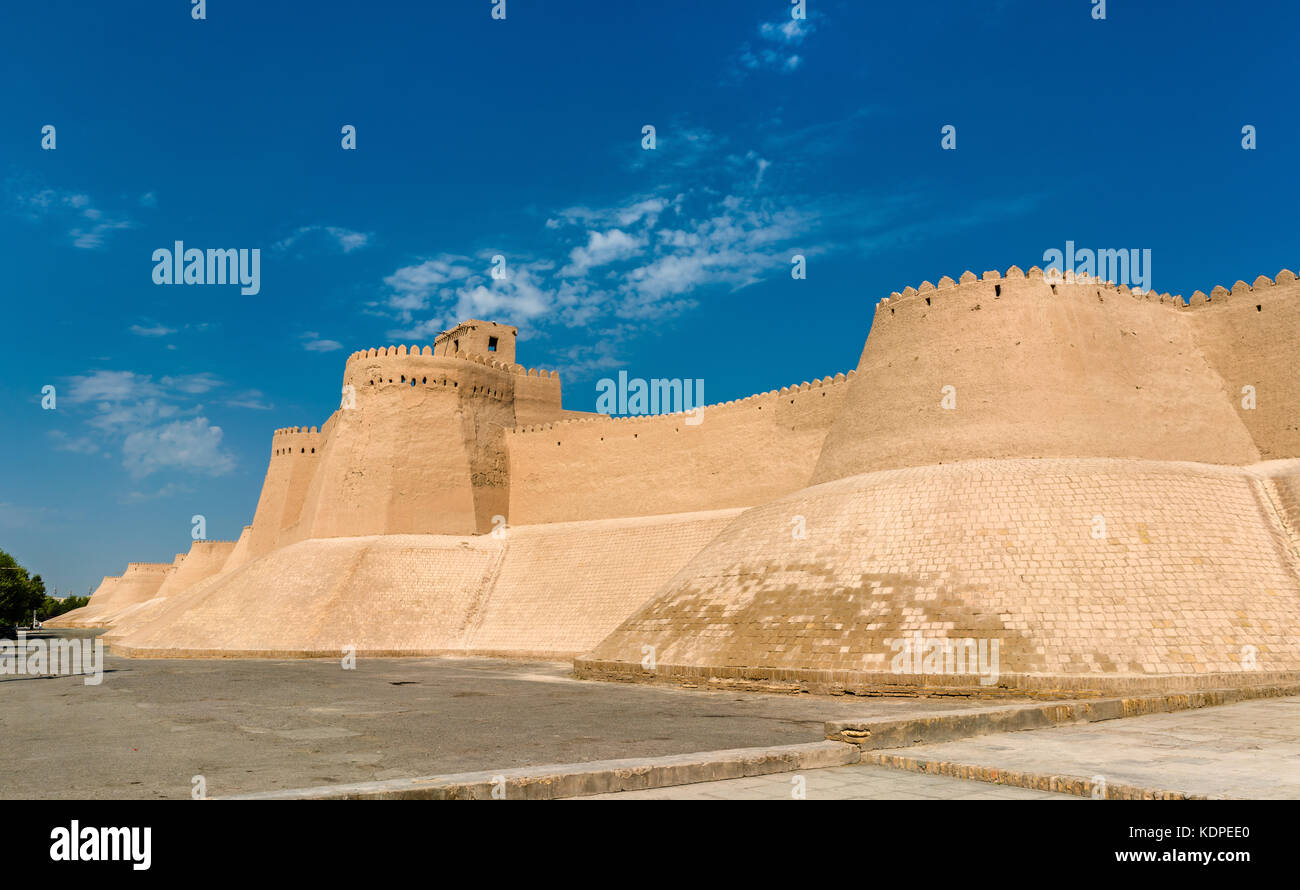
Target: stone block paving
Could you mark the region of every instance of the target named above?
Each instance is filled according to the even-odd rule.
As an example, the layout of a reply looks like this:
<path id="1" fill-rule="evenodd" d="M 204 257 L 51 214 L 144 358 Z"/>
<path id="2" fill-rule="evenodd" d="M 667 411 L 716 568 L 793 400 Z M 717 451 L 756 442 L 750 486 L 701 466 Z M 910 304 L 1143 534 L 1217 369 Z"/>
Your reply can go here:
<path id="1" fill-rule="evenodd" d="M 777 774 L 648 790 L 592 795 L 575 800 L 794 800 L 795 777 L 803 777 L 807 800 L 1083 800 L 1076 796 L 903 771 L 884 767 L 855 765 Z"/>
<path id="2" fill-rule="evenodd" d="M 1106 781 L 1207 796 L 1247 799 L 1300 799 L 1300 696 L 1296 696 L 1039 730 L 976 737 L 952 742 L 892 749 L 886 752 L 920 760 L 967 764 L 1048 775 L 1103 776 Z"/>

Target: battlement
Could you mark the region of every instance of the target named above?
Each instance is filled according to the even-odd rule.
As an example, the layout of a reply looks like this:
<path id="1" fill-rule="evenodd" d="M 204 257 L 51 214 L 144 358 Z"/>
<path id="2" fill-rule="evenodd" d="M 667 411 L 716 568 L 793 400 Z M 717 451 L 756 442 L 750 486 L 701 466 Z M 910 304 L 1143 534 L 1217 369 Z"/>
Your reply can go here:
<path id="1" fill-rule="evenodd" d="M 292 454 L 316 454 L 321 443 L 321 436 L 317 426 L 307 427 L 295 427 L 281 428 L 274 431 L 272 445 L 272 456 L 286 456 Z"/>
<path id="2" fill-rule="evenodd" d="M 345 364 L 345 370 L 358 361 L 370 358 L 428 358 L 440 360 L 452 360 L 471 363 L 507 372 L 517 376 L 522 376 L 559 379 L 559 375 L 557 371 L 532 368 L 477 353 L 463 351 L 452 353 L 438 354 L 429 346 L 412 346 L 398 345 L 356 351 L 349 356 Z"/>
<path id="3" fill-rule="evenodd" d="M 757 406 L 757 402 L 795 393 L 814 391 L 847 383 L 856 373 L 855 369 L 846 372 L 780 388 L 734 400 L 705 405 L 702 410 L 706 413 L 721 409 L 745 406 Z M 653 414 L 619 415 L 606 415 L 600 414 L 583 417 L 567 418 L 547 423 L 522 426 L 512 430 L 513 434 L 525 434 L 571 427 L 577 424 L 604 423 L 633 423 L 687 417 L 696 413 L 692 410 Z"/>
<path id="4" fill-rule="evenodd" d="M 1271 288 L 1290 285 L 1296 281 L 1296 274 L 1283 268 L 1273 280 L 1260 274 L 1251 285 L 1239 279 L 1230 289 L 1221 285 L 1214 287 L 1208 295 L 1198 289 L 1187 301 L 1180 295 L 1138 290 L 1091 275 L 1070 271 L 1049 275 L 1036 265 L 1025 272 L 1013 264 L 1004 274 L 988 270 L 978 277 L 968 269 L 956 280 L 946 275 L 940 278 L 937 285 L 926 280 L 916 287 L 909 286 L 878 300 L 876 318 L 883 321 L 897 315 L 900 309 L 910 310 L 933 306 L 935 299 L 974 296 L 999 298 L 1025 292 L 1028 287 L 1040 292 L 1049 288 L 1052 295 L 1069 296 L 1092 294 L 1096 296 L 1118 295 L 1179 310 L 1220 303 L 1254 294 L 1268 294 Z"/>

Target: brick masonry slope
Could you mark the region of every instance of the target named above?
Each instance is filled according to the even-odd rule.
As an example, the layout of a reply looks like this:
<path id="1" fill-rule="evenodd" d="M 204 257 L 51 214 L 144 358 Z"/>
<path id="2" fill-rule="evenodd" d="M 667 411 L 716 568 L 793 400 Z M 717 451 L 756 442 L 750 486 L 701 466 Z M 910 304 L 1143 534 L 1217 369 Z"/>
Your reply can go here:
<path id="1" fill-rule="evenodd" d="M 648 603 L 578 663 L 586 675 L 642 675 L 643 646 L 653 646 L 661 675 L 773 676 L 773 671 L 826 686 L 859 685 L 863 690 L 925 686 L 983 691 L 1102 688 L 1117 678 L 1209 677 L 1248 683 L 1267 673 L 1300 671 L 1300 579 L 1295 546 L 1268 490 L 1278 477 L 1290 486 L 1300 474 L 1300 460 L 1268 465 L 1260 471 L 1187 463 L 1095 459 L 979 461 L 869 473 L 816 486 L 742 514 Z M 917 632 L 928 638 L 999 640 L 1000 683 L 983 690 L 976 676 L 894 674 L 895 642 Z M 806 539 L 792 535 L 797 517 L 806 522 Z"/>
<path id="2" fill-rule="evenodd" d="M 192 588 L 167 602 L 150 620 L 113 638 L 114 652 L 131 655 L 196 655 L 341 656 L 347 646 L 363 654 L 496 654 L 565 657 L 587 650 L 650 596 L 740 512 L 731 510 L 699 514 L 507 529 L 505 537 L 477 536 L 393 535 L 312 539 L 288 546 Z"/>

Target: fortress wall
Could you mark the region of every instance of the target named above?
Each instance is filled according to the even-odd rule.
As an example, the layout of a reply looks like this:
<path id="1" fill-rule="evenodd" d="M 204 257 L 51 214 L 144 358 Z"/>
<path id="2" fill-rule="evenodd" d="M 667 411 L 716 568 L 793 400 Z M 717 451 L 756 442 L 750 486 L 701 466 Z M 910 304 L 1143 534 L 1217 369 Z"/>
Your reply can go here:
<path id="1" fill-rule="evenodd" d="M 973 458 L 1050 457 L 1132 457 L 1188 460 L 1240 465 L 1258 461 L 1259 453 L 1229 400 L 1228 387 L 1199 347 L 1181 298 L 1131 292 L 1093 281 L 1049 285 L 1035 267 L 1026 278 L 1014 266 L 1003 279 L 994 271 L 978 281 L 968 272 L 959 285 L 944 277 L 937 288 L 926 284 L 880 303 L 842 412 L 829 433 L 812 481 L 820 482 L 880 469 L 935 464 Z M 955 386 L 956 408 L 948 411 L 941 406 L 944 386 Z"/>
<path id="2" fill-rule="evenodd" d="M 465 637 L 464 646 L 472 652 L 549 656 L 572 656 L 587 651 L 652 596 L 660 586 L 698 552 L 741 511 L 723 510 L 646 518 L 564 523 L 508 529 L 507 544 L 493 587 Z"/>
<path id="3" fill-rule="evenodd" d="M 517 376 L 514 381 L 514 400 L 515 426 L 540 424 L 561 419 L 564 413 L 561 404 L 561 382 L 559 376 L 553 372 L 542 372 L 540 375 L 532 370 L 526 375 Z"/>
<path id="4" fill-rule="evenodd" d="M 1199 291 L 1191 298 L 1188 318 L 1203 352 L 1225 383 L 1231 406 L 1252 437 L 1263 459 L 1300 457 L 1300 374 L 1288 360 L 1300 342 L 1300 284 L 1291 271 L 1282 270 L 1274 283 L 1262 275 L 1251 284 L 1239 281 L 1229 290 L 1220 286 L 1207 295 Z M 1248 385 L 1255 387 L 1255 409 L 1244 409 L 1242 387 Z"/>
<path id="5" fill-rule="evenodd" d="M 219 574 L 237 543 L 233 541 L 202 541 L 193 541 L 189 553 L 178 556 L 174 564 L 174 570 L 166 574 L 161 584 L 150 598 L 124 607 L 112 614 L 112 629 L 102 637 L 106 642 L 110 642 L 130 628 L 136 626 L 161 609 L 164 602 L 205 579 Z"/>
<path id="6" fill-rule="evenodd" d="M 163 582 L 155 593 L 155 597 L 165 597 L 179 592 L 211 575 L 220 572 L 236 546 L 234 541 L 198 540 L 192 542 L 189 552 L 178 560 L 175 571 L 167 574 Z"/>
<path id="7" fill-rule="evenodd" d="M 509 529 L 504 538 L 481 536 L 394 535 L 311 539 L 290 545 L 224 575 L 211 577 L 167 600 L 145 621 L 113 637 L 114 653 L 147 656 L 251 655 L 338 657 L 350 645 L 362 655 L 405 654 L 496 654 L 559 657 L 577 655 L 632 612 L 740 511 L 720 511 L 704 514 Z"/>
<path id="8" fill-rule="evenodd" d="M 451 649 L 462 630 L 471 605 L 493 567 L 496 549 L 471 538 L 393 535 L 380 537 L 312 539 L 293 544 L 246 565 L 171 607 L 114 643 L 115 652 L 142 654 L 139 650 L 155 650 L 163 654 L 308 654 L 342 656 L 344 647 L 356 646 L 359 652 L 382 651 L 390 641 L 381 635 L 403 634 L 413 651 Z"/>
<path id="9" fill-rule="evenodd" d="M 973 692 L 1032 691 L 1044 694 L 1142 687 L 1147 684 L 1262 682 L 1269 673 L 1300 671 L 1300 558 L 1284 539 L 1263 484 L 1270 478 L 1296 479 L 1300 461 L 1270 472 L 1190 463 L 1094 459 L 976 461 L 874 472 L 822 484 L 742 513 L 643 607 L 576 664 L 582 676 L 641 676 L 642 646 L 655 646 L 659 676 L 795 682 L 823 690 L 896 691 L 923 686 Z M 928 638 L 999 640 L 1000 682 L 983 689 L 975 677 L 944 676 L 942 667 L 917 674 L 894 673 L 895 642 L 919 632 Z M 791 515 L 806 516 L 807 538 L 797 541 L 788 530 Z M 1244 647 L 1255 647 L 1257 663 L 1243 659 Z"/>
<path id="10" fill-rule="evenodd" d="M 105 605 L 111 603 L 113 591 L 121 580 L 121 576 L 104 576 L 101 582 L 91 594 L 86 605 L 42 622 L 43 626 L 52 628 L 65 627 L 83 627 L 94 626 L 93 617 Z M 82 623 L 88 620 L 93 620 L 90 624 Z"/>
<path id="11" fill-rule="evenodd" d="M 249 552 L 249 540 L 252 530 L 251 525 L 242 528 L 240 535 L 219 572 L 226 572 L 238 567 L 251 559 Z"/>
<path id="12" fill-rule="evenodd" d="M 45 624 L 51 627 L 113 627 L 118 616 L 132 607 L 153 598 L 168 575 L 173 572 L 184 557 L 179 553 L 173 563 L 129 563 L 122 576 L 115 578 L 106 577 L 85 607 L 71 611 Z"/>
<path id="13" fill-rule="evenodd" d="M 401 347 L 355 353 L 348 361 L 343 382 L 354 395 L 354 404 L 335 413 L 317 472 L 309 485 L 296 538 L 427 532 L 468 534 L 491 529 L 491 515 L 502 514 L 509 495 L 501 444 L 502 430 L 513 426 L 512 398 L 514 381 L 528 370 L 474 357 L 444 357 Z"/>
<path id="14" fill-rule="evenodd" d="M 849 377 L 839 376 L 704 408 L 701 423 L 691 426 L 689 414 L 610 418 L 605 416 L 518 429 L 507 434 L 511 479 L 510 524 L 515 525 L 675 513 L 751 506 L 806 486 L 825 436 L 842 404 Z"/>
<path id="15" fill-rule="evenodd" d="M 252 524 L 248 550 L 254 558 L 263 555 L 278 546 L 282 529 L 297 521 L 307 487 L 318 463 L 321 436 L 315 427 L 290 427 L 276 430 L 273 436 L 270 459 Z"/>

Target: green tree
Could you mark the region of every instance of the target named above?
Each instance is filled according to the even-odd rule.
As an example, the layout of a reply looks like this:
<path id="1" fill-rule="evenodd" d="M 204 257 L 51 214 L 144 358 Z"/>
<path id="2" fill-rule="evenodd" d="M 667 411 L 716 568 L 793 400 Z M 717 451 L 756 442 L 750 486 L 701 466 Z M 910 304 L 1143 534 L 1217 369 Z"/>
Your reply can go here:
<path id="1" fill-rule="evenodd" d="M 88 604 L 89 596 L 68 596 L 60 600 L 46 594 L 42 606 L 38 607 L 37 614 L 38 619 L 43 621 L 82 607 Z"/>
<path id="2" fill-rule="evenodd" d="M 0 550 L 0 625 L 7 624 L 21 625 L 30 622 L 34 610 L 41 609 L 47 597 L 42 579 L 39 575 L 30 576 L 27 570 L 19 565 L 15 559 L 5 551 Z"/>

